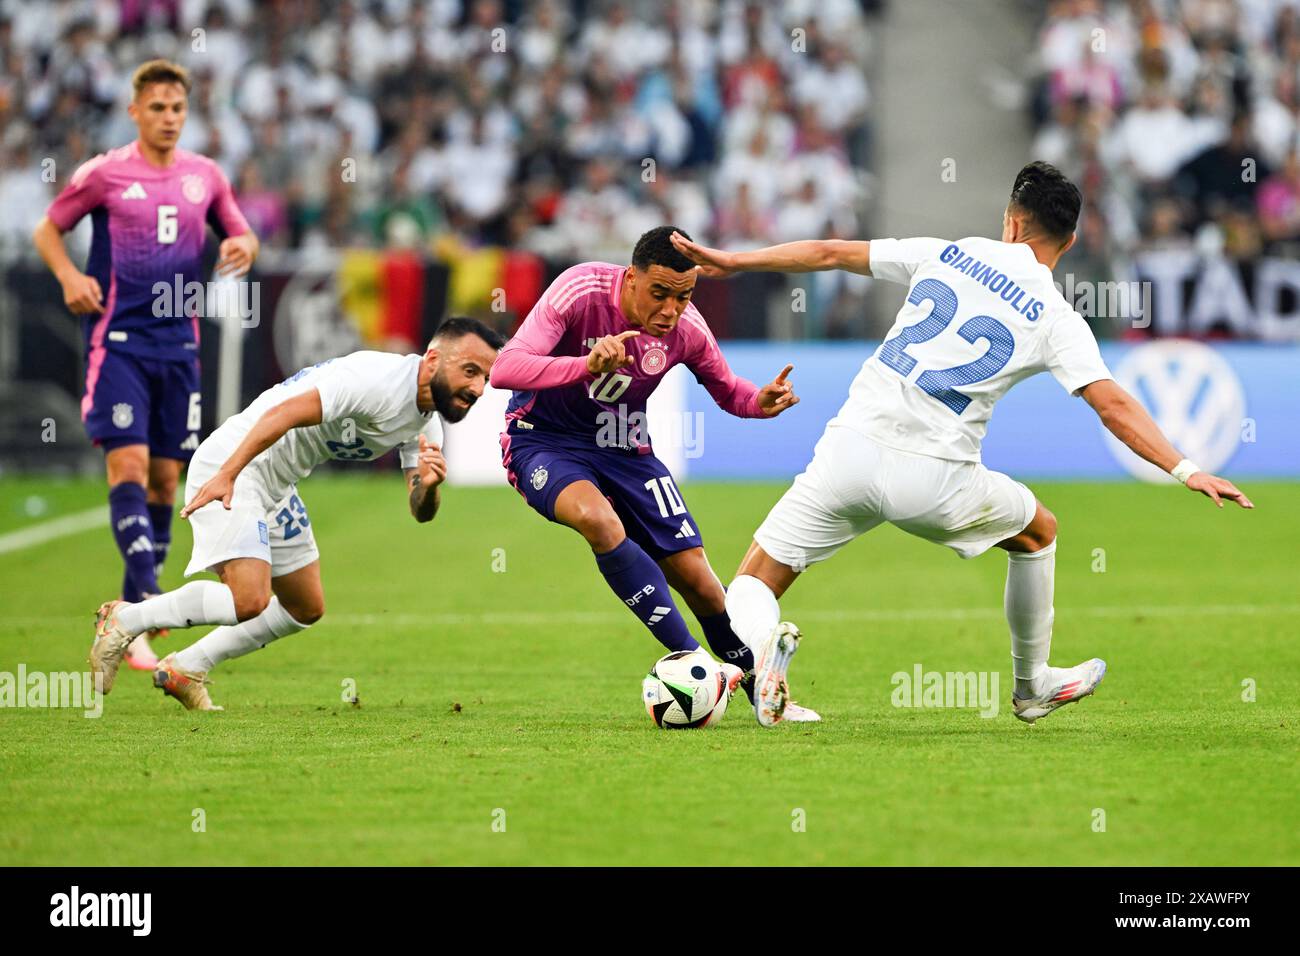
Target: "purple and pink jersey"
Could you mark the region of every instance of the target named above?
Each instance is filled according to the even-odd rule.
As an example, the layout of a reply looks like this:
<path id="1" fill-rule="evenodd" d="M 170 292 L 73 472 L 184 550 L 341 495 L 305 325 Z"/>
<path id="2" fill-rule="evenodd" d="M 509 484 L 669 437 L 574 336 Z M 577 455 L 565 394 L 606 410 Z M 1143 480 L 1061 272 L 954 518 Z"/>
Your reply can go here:
<path id="1" fill-rule="evenodd" d="M 618 306 L 625 267 L 599 261 L 572 266 L 553 282 L 512 339 L 502 349 L 491 371 L 492 385 L 513 390 L 506 417 L 508 434 L 536 432 L 570 436 L 593 448 L 612 411 L 622 420 L 645 412 L 647 400 L 669 368 L 684 363 L 723 410 L 740 417 L 765 417 L 758 403 L 758 386 L 733 374 L 705 320 L 693 304 L 688 304 L 674 330 L 660 339 L 643 330 L 623 343 L 634 364 L 596 377 L 587 371 L 586 358 L 597 339 L 637 328 L 629 323 Z M 645 455 L 651 451 L 647 443 L 634 450 Z"/>
<path id="2" fill-rule="evenodd" d="M 140 154 L 138 141 L 95 157 L 81 166 L 47 211 L 47 217 L 64 233 L 90 213 L 94 232 L 85 273 L 97 279 L 104 296 L 104 312 L 89 316 L 85 331 L 92 370 L 106 349 L 147 359 L 194 360 L 198 347 L 198 317 L 174 314 L 175 288 L 202 281 L 201 262 L 209 222 L 222 237 L 244 234 L 250 228 L 235 202 L 229 181 L 213 160 L 176 148 L 172 164 L 165 168 L 154 167 Z M 158 282 L 168 285 L 167 307 L 156 309 Z"/>

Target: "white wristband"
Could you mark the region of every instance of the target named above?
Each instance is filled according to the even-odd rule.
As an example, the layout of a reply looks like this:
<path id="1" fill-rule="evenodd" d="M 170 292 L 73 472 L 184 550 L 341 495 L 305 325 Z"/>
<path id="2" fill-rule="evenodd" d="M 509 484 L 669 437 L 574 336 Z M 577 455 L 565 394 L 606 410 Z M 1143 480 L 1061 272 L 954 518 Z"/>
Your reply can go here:
<path id="1" fill-rule="evenodd" d="M 1189 459 L 1183 458 L 1171 471 L 1172 476 L 1185 485 L 1189 478 L 1195 473 L 1202 470 L 1201 468 Z"/>

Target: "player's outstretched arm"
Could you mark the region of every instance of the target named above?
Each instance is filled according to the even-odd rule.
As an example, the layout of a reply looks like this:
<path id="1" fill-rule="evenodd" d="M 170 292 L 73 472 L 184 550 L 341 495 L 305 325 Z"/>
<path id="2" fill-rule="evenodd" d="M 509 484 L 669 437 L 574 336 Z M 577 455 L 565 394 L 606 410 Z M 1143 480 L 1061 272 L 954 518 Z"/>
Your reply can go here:
<path id="1" fill-rule="evenodd" d="M 97 280 L 77 269 L 68 255 L 63 240 L 63 234 L 48 216 L 42 218 L 33 233 L 33 243 L 42 259 L 62 286 L 66 306 L 76 315 L 102 312 L 104 307 L 102 290 Z"/>
<path id="2" fill-rule="evenodd" d="M 800 240 L 743 252 L 733 252 L 702 246 L 675 232 L 670 237 L 675 249 L 697 264 L 703 276 L 714 278 L 726 277 L 741 271 L 769 271 L 797 273 L 838 269 L 870 276 L 870 242 L 863 240 Z"/>
<path id="3" fill-rule="evenodd" d="M 1092 383 L 1081 390 L 1080 394 L 1097 413 L 1107 429 L 1138 455 L 1176 477 L 1190 489 L 1207 495 L 1222 509 L 1224 499 L 1234 500 L 1243 508 L 1254 508 L 1253 503 L 1229 481 L 1201 470 L 1181 455 L 1167 439 L 1139 402 L 1113 380 L 1103 379 Z"/>
<path id="4" fill-rule="evenodd" d="M 240 444 L 212 478 L 202 486 L 180 512 L 181 518 L 187 518 L 194 512 L 210 502 L 219 500 L 228 511 L 231 507 L 234 482 L 247 464 L 286 434 L 291 428 L 321 424 L 323 414 L 319 390 L 312 388 L 268 409 L 253 426 Z"/>
<path id="5" fill-rule="evenodd" d="M 415 520 L 422 523 L 432 520 L 440 505 L 440 485 L 446 479 L 447 465 L 438 445 L 430 443 L 424 435 L 420 435 L 417 467 L 404 470 L 409 491 L 409 504 L 411 513 Z"/>

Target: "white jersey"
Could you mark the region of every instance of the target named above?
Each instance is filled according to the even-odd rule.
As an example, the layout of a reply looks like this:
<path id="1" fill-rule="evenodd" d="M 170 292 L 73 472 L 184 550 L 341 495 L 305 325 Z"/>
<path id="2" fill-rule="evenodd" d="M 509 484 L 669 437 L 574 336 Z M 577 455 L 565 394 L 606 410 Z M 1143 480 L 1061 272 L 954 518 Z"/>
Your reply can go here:
<path id="1" fill-rule="evenodd" d="M 908 298 L 884 342 L 864 364 L 833 423 L 852 429 L 887 447 L 942 459 L 979 462 L 981 443 L 995 404 L 1016 382 L 1047 369 L 1072 394 L 1092 382 L 1111 378 L 1089 326 L 1054 287 L 1051 271 L 1037 260 L 1028 245 L 974 237 L 956 241 L 928 238 L 870 240 L 870 267 L 873 277 L 910 285 Z"/>
<path id="2" fill-rule="evenodd" d="M 323 421 L 319 425 L 293 428 L 249 463 L 274 499 L 288 493 L 290 488 L 326 459 L 362 461 L 375 459 L 398 446 L 402 468 L 416 468 L 419 434 L 441 447 L 444 438 L 438 414 L 422 412 L 417 406 L 417 377 L 422 356 L 360 351 L 306 368 L 260 394 L 246 409 L 226 420 L 201 446 L 200 453 L 216 451 L 224 461 L 267 410 L 314 387 L 320 394 Z"/>

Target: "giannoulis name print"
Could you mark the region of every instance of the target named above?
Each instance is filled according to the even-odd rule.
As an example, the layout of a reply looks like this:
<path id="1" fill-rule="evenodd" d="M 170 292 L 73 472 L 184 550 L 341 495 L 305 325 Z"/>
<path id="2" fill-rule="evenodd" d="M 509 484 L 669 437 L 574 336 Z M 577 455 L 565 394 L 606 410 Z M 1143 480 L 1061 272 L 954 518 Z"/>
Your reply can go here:
<path id="1" fill-rule="evenodd" d="M 151 894 L 146 892 L 128 893 L 82 893 L 77 885 L 73 885 L 69 893 L 58 893 L 51 896 L 50 924 L 56 927 L 130 927 L 134 936 L 149 936 L 151 929 Z"/>

